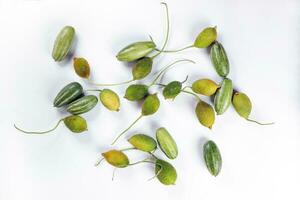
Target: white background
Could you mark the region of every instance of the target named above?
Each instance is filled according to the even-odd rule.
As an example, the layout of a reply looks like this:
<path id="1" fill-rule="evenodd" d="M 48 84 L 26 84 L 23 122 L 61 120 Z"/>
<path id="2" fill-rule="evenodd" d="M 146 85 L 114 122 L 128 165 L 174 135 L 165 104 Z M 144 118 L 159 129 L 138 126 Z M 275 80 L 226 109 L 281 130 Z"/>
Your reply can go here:
<path id="1" fill-rule="evenodd" d="M 130 67 L 116 60 L 115 55 L 123 47 L 132 42 L 148 39 L 148 34 L 152 35 L 159 47 L 163 41 L 165 30 L 165 14 L 159 0 L 106 0 L 0 0 L 0 44 L 1 70 L 0 89 L 1 93 L 0 114 L 0 200 L 101 199 L 170 199 L 179 200 L 206 199 L 210 200 L 229 199 L 233 200 L 274 199 L 300 200 L 299 185 L 300 175 L 299 90 L 300 78 L 299 40 L 300 30 L 300 2 L 295 0 L 254 0 L 248 1 L 226 0 L 178 0 L 168 1 L 171 21 L 171 34 L 168 49 L 176 49 L 192 43 L 198 33 L 205 27 L 218 25 L 219 39 L 227 50 L 231 65 L 230 77 L 233 81 L 236 89 L 248 94 L 253 103 L 253 111 L 251 117 L 260 121 L 276 121 L 274 126 L 259 126 L 241 119 L 231 107 L 223 116 L 218 116 L 212 130 L 208 130 L 199 124 L 194 113 L 196 101 L 192 96 L 181 94 L 174 102 L 161 99 L 161 109 L 153 116 L 143 118 L 127 135 L 139 132 L 154 136 L 156 129 L 161 126 L 166 127 L 177 141 L 179 148 L 179 157 L 171 163 L 177 168 L 178 176 L 176 185 L 168 187 L 160 184 L 157 180 L 147 181 L 153 174 L 153 166 L 145 164 L 125 169 L 117 170 L 115 180 L 111 180 L 113 168 L 104 162 L 97 168 L 93 165 L 100 157 L 100 153 L 111 148 L 110 143 L 116 135 L 139 115 L 139 105 L 122 99 L 122 107 L 119 113 L 110 112 L 98 103 L 94 110 L 84 115 L 89 123 L 89 132 L 80 135 L 72 134 L 62 125 L 53 133 L 46 135 L 24 135 L 13 128 L 14 123 L 27 130 L 43 130 L 51 127 L 66 114 L 52 107 L 53 98 L 63 86 L 72 81 L 79 81 L 87 88 L 92 88 L 75 75 L 70 61 L 58 64 L 51 59 L 52 44 L 60 29 L 66 25 L 75 26 L 77 33 L 76 56 L 82 56 L 88 59 L 92 68 L 93 79 L 99 82 L 115 82 L 129 80 L 131 73 Z M 180 64 L 168 72 L 163 81 L 182 80 L 189 74 L 189 85 L 194 80 L 205 77 L 220 81 L 213 68 L 206 50 L 191 49 L 181 53 L 164 55 L 155 60 L 153 72 L 157 71 L 167 64 L 179 58 L 187 58 L 195 60 L 197 64 Z M 208 139 L 213 139 L 219 146 L 223 159 L 223 169 L 217 178 L 211 176 L 205 167 L 202 156 L 202 145 Z M 123 137 L 116 148 L 129 147 L 126 141 Z M 144 157 L 133 152 L 129 154 L 133 161 Z M 123 96 L 126 87 L 113 88 Z M 153 76 L 143 82 L 149 83 Z M 158 154 L 161 158 L 165 158 L 162 154 Z M 153 87 L 153 92 L 159 89 Z"/>

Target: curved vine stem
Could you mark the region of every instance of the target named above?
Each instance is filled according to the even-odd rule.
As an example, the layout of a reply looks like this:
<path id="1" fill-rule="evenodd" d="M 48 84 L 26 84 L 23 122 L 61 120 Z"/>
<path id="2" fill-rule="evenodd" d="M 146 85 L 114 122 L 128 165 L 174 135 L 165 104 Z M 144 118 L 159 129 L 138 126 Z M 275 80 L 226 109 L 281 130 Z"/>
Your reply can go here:
<path id="1" fill-rule="evenodd" d="M 160 52 L 161 54 L 161 52 L 166 53 L 173 53 L 183 51 L 187 49 L 195 47 L 193 46 L 195 45 L 190 45 L 185 47 L 184 47 L 180 49 L 174 50 L 167 50 L 161 49 L 161 50 L 157 48 L 155 50 Z"/>
<path id="2" fill-rule="evenodd" d="M 117 168 L 114 168 L 112 176 L 112 181 L 114 181 L 115 175 Z"/>
<path id="3" fill-rule="evenodd" d="M 161 5 L 162 3 L 165 7 L 166 11 L 166 14 L 167 18 L 166 16 L 167 22 L 167 32 L 166 37 L 162 48 L 161 50 L 163 51 L 158 52 L 158 53 L 151 57 L 153 59 L 159 55 L 163 52 L 166 46 L 169 39 L 169 33 L 170 25 L 169 14 L 168 5 L 166 3 L 162 2 Z M 152 38 L 151 39 L 152 41 Z"/>
<path id="4" fill-rule="evenodd" d="M 174 61 L 174 62 L 168 65 L 160 70 L 158 75 L 156 77 L 151 83 L 151 84 L 147 86 L 150 87 L 156 84 L 158 79 L 171 67 L 176 64 L 182 62 L 190 62 L 194 64 L 196 63 L 192 60 L 186 59 L 182 59 L 180 60 Z"/>
<path id="5" fill-rule="evenodd" d="M 184 90 L 180 90 L 184 93 L 185 93 L 193 95 L 197 100 L 201 101 L 200 97 L 194 93 L 189 91 L 187 91 L 183 89 Z"/>
<path id="6" fill-rule="evenodd" d="M 138 161 L 134 163 L 129 164 L 128 166 L 131 166 L 136 165 L 142 163 L 150 163 L 155 164 L 155 162 L 147 160 L 150 158 L 146 158 L 146 159 L 139 161 Z"/>
<path id="7" fill-rule="evenodd" d="M 140 115 L 131 125 L 119 134 L 116 138 L 111 144 L 112 145 L 114 145 L 120 137 L 124 134 L 138 122 L 143 116 L 144 115 Z"/>
<path id="8" fill-rule="evenodd" d="M 14 124 L 14 127 L 18 130 L 24 133 L 29 134 L 44 134 L 54 131 L 64 119 L 60 119 L 57 123 L 52 129 L 45 131 L 36 131 L 38 132 L 32 131 L 26 131 L 21 129 Z"/>
<path id="9" fill-rule="evenodd" d="M 130 80 L 118 83 L 114 83 L 108 84 L 110 83 L 105 84 L 107 83 L 102 84 L 98 83 L 95 83 L 89 80 L 87 81 L 91 84 L 97 86 L 117 86 L 127 84 L 132 82 L 136 80 L 134 79 L 132 79 Z"/>
<path id="10" fill-rule="evenodd" d="M 246 120 L 252 122 L 256 123 L 260 125 L 272 125 L 275 123 L 273 122 L 267 123 L 263 123 L 250 119 L 246 118 Z"/>
<path id="11" fill-rule="evenodd" d="M 100 89 L 89 89 L 84 91 L 91 92 L 102 92 L 102 90 Z"/>
<path id="12" fill-rule="evenodd" d="M 99 165 L 100 165 L 100 163 L 105 159 L 103 158 L 102 158 L 93 165 L 96 167 Z"/>

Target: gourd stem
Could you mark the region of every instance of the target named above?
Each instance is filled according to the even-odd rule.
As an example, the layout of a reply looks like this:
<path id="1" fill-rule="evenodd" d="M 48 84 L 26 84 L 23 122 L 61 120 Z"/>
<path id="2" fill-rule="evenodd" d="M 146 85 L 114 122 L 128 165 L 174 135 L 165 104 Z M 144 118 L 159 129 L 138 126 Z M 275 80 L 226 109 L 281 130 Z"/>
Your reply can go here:
<path id="1" fill-rule="evenodd" d="M 95 83 L 89 80 L 88 82 L 93 85 L 98 86 L 117 86 L 127 84 L 132 82 L 136 80 L 134 79 L 132 79 L 130 80 L 118 83 L 104 84 L 106 83 L 103 84 Z"/>
<path id="2" fill-rule="evenodd" d="M 123 151 L 134 150 L 139 150 L 137 148 L 133 147 L 127 147 L 129 148 L 125 148 L 118 151 L 122 151 L 123 153 Z"/>
<path id="3" fill-rule="evenodd" d="M 187 81 L 189 76 L 187 75 L 184 81 L 181 82 L 181 84 L 183 84 Z"/>
<path id="4" fill-rule="evenodd" d="M 147 157 L 146 159 L 139 161 L 138 161 L 134 163 L 129 164 L 128 166 L 131 166 L 136 165 L 142 163 L 150 163 L 155 164 L 155 162 L 147 160 L 149 159 Z"/>
<path id="5" fill-rule="evenodd" d="M 150 181 L 157 177 L 162 171 L 163 169 L 164 168 L 160 165 L 161 168 L 159 170 L 155 175 L 147 180 L 148 181 Z"/>
<path id="6" fill-rule="evenodd" d="M 246 120 L 252 122 L 256 123 L 260 125 L 271 125 L 275 123 L 273 122 L 267 123 L 263 123 L 250 119 L 246 118 Z"/>
<path id="7" fill-rule="evenodd" d="M 149 152 L 149 153 L 153 158 L 158 159 L 152 152 Z"/>
<path id="8" fill-rule="evenodd" d="M 160 70 L 158 75 L 156 77 L 148 87 L 150 87 L 156 84 L 157 81 L 167 70 L 168 69 L 174 65 L 180 62 L 190 62 L 194 64 L 195 64 L 195 62 L 191 60 L 187 59 L 180 59 L 182 60 L 178 60 L 168 65 Z"/>
<path id="9" fill-rule="evenodd" d="M 103 158 L 100 159 L 100 160 L 96 162 L 94 166 L 96 167 L 97 166 L 105 159 Z"/>
<path id="10" fill-rule="evenodd" d="M 194 93 L 189 91 L 183 90 L 181 90 L 182 92 L 193 95 L 196 99 L 197 97 L 197 100 L 201 101 L 200 97 Z"/>
<path id="11" fill-rule="evenodd" d="M 102 92 L 102 90 L 100 89 L 89 89 L 84 91 L 93 92 Z"/>
<path id="12" fill-rule="evenodd" d="M 45 131 L 36 132 L 30 131 L 26 131 L 21 129 L 14 124 L 14 127 L 18 130 L 24 133 L 29 134 L 44 134 L 54 131 L 64 119 L 60 119 L 57 123 L 52 129 Z"/>
<path id="13" fill-rule="evenodd" d="M 181 89 L 184 90 L 187 88 L 193 89 L 192 88 L 191 86 L 186 86 Z"/>
<path id="14" fill-rule="evenodd" d="M 170 27 L 169 16 L 168 5 L 166 3 L 162 2 L 163 3 L 160 3 L 164 5 L 166 9 L 167 23 L 167 32 L 166 36 L 162 49 L 161 49 L 162 51 L 159 52 L 153 56 L 151 58 L 153 59 L 162 53 L 163 50 L 164 52 L 164 50 L 165 48 L 169 39 L 169 25 Z"/>
<path id="15" fill-rule="evenodd" d="M 132 127 L 144 116 L 142 115 L 140 115 L 131 125 L 118 135 L 114 141 L 113 141 L 111 145 L 114 145 L 120 137 L 124 134 Z"/>
<path id="16" fill-rule="evenodd" d="M 114 168 L 112 176 L 112 181 L 114 181 L 115 173 L 117 169 L 118 168 Z"/>
<path id="17" fill-rule="evenodd" d="M 195 47 L 193 46 L 195 45 L 190 45 L 185 47 L 184 47 L 180 49 L 174 50 L 165 50 L 161 49 L 161 50 L 157 48 L 155 50 L 160 52 L 167 53 L 173 53 L 182 51 L 187 49 Z"/>

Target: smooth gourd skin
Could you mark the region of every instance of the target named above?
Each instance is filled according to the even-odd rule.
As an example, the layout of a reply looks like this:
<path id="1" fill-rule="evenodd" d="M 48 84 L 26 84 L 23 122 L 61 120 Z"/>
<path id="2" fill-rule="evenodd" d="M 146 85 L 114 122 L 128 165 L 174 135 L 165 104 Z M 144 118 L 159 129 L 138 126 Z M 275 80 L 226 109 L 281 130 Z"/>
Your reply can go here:
<path id="1" fill-rule="evenodd" d="M 120 107 L 120 100 L 118 94 L 113 91 L 109 89 L 104 89 L 100 92 L 99 97 L 99 98 L 101 102 L 108 110 L 115 111 L 119 111 Z"/>
<path id="2" fill-rule="evenodd" d="M 90 68 L 89 64 L 87 60 L 83 58 L 75 58 L 74 57 L 73 62 L 74 69 L 76 73 L 79 77 L 88 79 L 90 76 Z"/>
<path id="3" fill-rule="evenodd" d="M 157 148 L 157 144 L 155 140 L 151 137 L 144 134 L 138 134 L 134 135 L 128 139 L 128 142 L 136 148 L 136 149 L 147 152 L 151 152 L 155 150 Z"/>
<path id="4" fill-rule="evenodd" d="M 222 83 L 221 86 L 217 92 L 215 96 L 214 103 L 214 107 L 217 114 L 220 115 L 224 113 L 227 110 L 231 103 L 231 100 L 233 91 L 233 87 L 231 79 L 225 78 Z"/>
<path id="5" fill-rule="evenodd" d="M 142 115 L 145 116 L 151 115 L 155 113 L 156 113 L 160 106 L 160 101 L 158 97 L 157 98 L 157 94 L 150 94 L 152 95 L 148 95 L 144 101 L 142 107 Z"/>
<path id="6" fill-rule="evenodd" d="M 204 126 L 210 129 L 211 129 L 215 121 L 215 113 L 212 107 L 212 106 L 207 103 L 203 101 L 199 101 L 196 107 L 195 112 L 199 122 Z"/>
<path id="7" fill-rule="evenodd" d="M 217 36 L 217 32 L 215 27 L 210 27 L 206 28 L 202 31 L 201 32 L 197 37 L 194 43 L 194 46 L 198 48 L 205 48 L 209 46 L 216 40 Z"/>
<path id="8" fill-rule="evenodd" d="M 224 77 L 226 77 L 229 73 L 230 70 L 229 65 L 229 61 L 226 52 L 221 43 L 220 43 L 216 41 L 212 46 L 210 52 L 211 60 L 215 69 L 219 76 Z"/>
<path id="9" fill-rule="evenodd" d="M 181 91 L 182 87 L 182 83 L 178 81 L 173 81 L 171 82 L 164 87 L 163 91 L 163 95 L 165 99 L 174 99 Z"/>
<path id="10" fill-rule="evenodd" d="M 209 141 L 205 143 L 203 149 L 204 159 L 208 170 L 213 176 L 217 176 L 220 172 L 222 167 L 222 160 L 220 152 L 216 144 L 212 141 Z"/>
<path id="11" fill-rule="evenodd" d="M 126 154 L 125 155 L 122 151 L 114 150 L 110 150 L 110 151 L 103 153 L 102 154 L 102 155 L 107 162 L 113 166 L 119 168 L 124 168 L 128 166 L 129 164 L 129 160 Z"/>
<path id="12" fill-rule="evenodd" d="M 88 95 L 78 99 L 67 106 L 67 111 L 72 114 L 75 115 L 77 115 L 88 112 L 89 111 L 96 106 L 96 105 L 98 101 L 97 97 L 93 95 Z"/>
<path id="13" fill-rule="evenodd" d="M 153 62 L 152 58 L 148 57 L 145 57 L 137 61 L 133 67 L 132 71 L 132 75 L 134 80 L 140 80 L 146 77 L 151 72 L 152 68 Z"/>
<path id="14" fill-rule="evenodd" d="M 63 119 L 64 123 L 68 129 L 72 131 L 74 133 L 80 133 L 86 131 L 87 131 L 87 123 L 85 119 L 79 116 L 75 115 L 73 116 L 69 116 Z"/>
<path id="15" fill-rule="evenodd" d="M 145 41 L 143 42 L 137 42 L 129 45 L 122 49 L 116 56 L 119 61 L 130 62 L 137 60 L 144 57 L 153 51 L 156 47 L 155 43 L 151 41 Z"/>
<path id="16" fill-rule="evenodd" d="M 175 168 L 169 163 L 160 159 L 157 159 L 156 161 L 155 170 L 155 174 L 156 174 L 158 179 L 162 184 L 167 185 L 175 185 L 175 184 L 177 177 L 177 173 Z"/>
<path id="17" fill-rule="evenodd" d="M 69 26 L 65 26 L 60 32 L 56 38 L 53 49 L 52 54 L 53 59 L 56 61 L 62 61 L 66 56 L 70 50 L 72 46 L 73 41 L 75 34 L 75 30 L 73 27 Z"/>
<path id="18" fill-rule="evenodd" d="M 148 86 L 141 84 L 132 84 L 134 85 L 130 85 L 126 90 L 124 98 L 125 98 L 130 101 L 135 101 L 142 100 L 146 95 L 147 97 L 148 91 Z"/>
<path id="19" fill-rule="evenodd" d="M 166 156 L 171 159 L 175 159 L 178 155 L 178 149 L 177 145 L 175 141 L 168 131 L 164 128 L 162 127 L 158 129 L 157 128 L 156 134 L 156 138 L 158 142 L 159 146 Z"/>
<path id="20" fill-rule="evenodd" d="M 211 95 L 215 94 L 215 93 L 219 87 L 220 86 L 213 81 L 209 79 L 198 79 L 200 80 L 196 80 L 192 85 L 192 89 L 195 93 L 207 96 L 211 96 Z"/>
<path id="21" fill-rule="evenodd" d="M 249 98 L 246 94 L 242 93 L 236 92 L 233 96 L 232 102 L 233 106 L 238 114 L 242 117 L 246 119 L 248 119 L 249 116 L 251 112 L 252 108 L 252 104 Z"/>
<path id="22" fill-rule="evenodd" d="M 81 85 L 77 82 L 72 82 L 64 87 L 57 95 L 53 103 L 54 107 L 61 107 L 68 104 L 72 102 L 82 95 L 83 93 L 83 89 Z"/>

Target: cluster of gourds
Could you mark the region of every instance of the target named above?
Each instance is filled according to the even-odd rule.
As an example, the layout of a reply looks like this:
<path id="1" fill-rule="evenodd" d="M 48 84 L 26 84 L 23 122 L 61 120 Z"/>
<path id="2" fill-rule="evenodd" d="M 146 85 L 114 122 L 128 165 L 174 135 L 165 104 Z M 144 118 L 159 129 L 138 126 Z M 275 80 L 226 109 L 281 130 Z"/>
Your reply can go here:
<path id="1" fill-rule="evenodd" d="M 162 94 L 165 99 L 173 99 L 181 93 L 185 93 L 190 94 L 197 98 L 198 102 L 195 109 L 196 116 L 201 124 L 207 128 L 211 129 L 215 121 L 215 112 L 219 115 L 224 114 L 228 107 L 232 104 L 239 115 L 247 120 L 262 124 L 248 118 L 253 107 L 249 98 L 246 94 L 240 92 L 234 91 L 232 81 L 227 77 L 230 70 L 229 61 L 224 48 L 221 43 L 217 40 L 217 32 L 216 27 L 208 27 L 201 31 L 196 38 L 193 44 L 178 50 L 165 50 L 169 36 L 169 19 L 168 8 L 166 4 L 162 3 L 166 7 L 167 21 L 167 32 L 166 37 L 161 49 L 158 49 L 152 38 L 148 41 L 136 42 L 127 46 L 120 51 L 116 57 L 119 61 L 126 62 L 133 62 L 132 71 L 132 79 L 118 83 L 96 83 L 90 80 L 90 66 L 88 62 L 85 58 L 74 58 L 73 63 L 74 69 L 77 75 L 86 80 L 91 84 L 98 86 L 114 86 L 131 83 L 137 80 L 143 79 L 151 73 L 154 59 L 161 54 L 181 51 L 190 48 L 210 48 L 210 54 L 212 63 L 218 75 L 223 78 L 222 84 L 218 84 L 212 80 L 208 79 L 200 79 L 193 82 L 191 86 L 183 86 L 184 81 L 173 81 L 166 84 L 160 83 L 159 79 L 166 73 L 167 69 L 180 62 L 186 62 L 195 63 L 191 60 L 185 59 L 175 61 L 160 70 L 158 74 L 150 84 L 141 84 L 134 83 L 128 86 L 125 92 L 124 98 L 130 101 L 143 101 L 140 115 L 129 127 L 119 134 L 112 144 L 113 144 L 135 124 L 141 117 L 152 115 L 157 112 L 160 106 L 160 101 L 156 93 L 149 93 L 149 88 L 155 85 L 163 87 Z M 115 149 L 102 153 L 103 159 L 116 168 L 123 168 L 132 165 L 144 162 L 153 163 L 155 166 L 155 175 L 161 183 L 168 185 L 175 184 L 177 176 L 175 168 L 168 162 L 158 158 L 154 154 L 158 143 L 161 149 L 169 159 L 173 159 L 177 157 L 178 151 L 177 146 L 173 138 L 165 128 L 161 128 L 156 131 L 156 140 L 149 136 L 142 134 L 137 134 L 130 137 L 128 141 L 133 147 L 121 150 Z M 110 89 L 84 90 L 80 83 L 76 82 L 72 82 L 64 87 L 57 95 L 54 101 L 54 107 L 64 107 L 71 115 L 59 120 L 55 127 L 47 131 L 39 132 L 30 132 L 22 130 L 16 126 L 17 129 L 26 133 L 47 133 L 56 129 L 62 121 L 68 129 L 75 133 L 80 133 L 87 130 L 87 123 L 85 119 L 79 115 L 87 112 L 96 106 L 98 99 L 96 95 L 85 95 L 84 92 L 99 92 L 99 100 L 108 110 L 115 111 L 119 111 L 120 107 L 120 99 L 117 93 Z M 52 55 L 53 59 L 58 62 L 63 60 L 71 49 L 73 40 L 75 35 L 75 29 L 70 26 L 65 26 L 58 35 L 55 42 Z M 221 170 L 222 160 L 220 152 L 216 144 L 212 141 L 208 141 L 203 145 L 204 157 L 207 168 L 212 175 L 217 176 Z M 130 162 L 128 156 L 123 152 L 131 149 L 143 151 L 149 154 L 150 158 L 134 163 Z M 214 106 L 202 100 L 198 95 L 210 96 L 214 95 Z M 148 55 L 153 52 L 157 52 L 151 56 Z"/>

